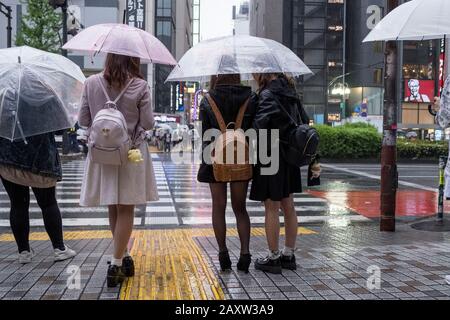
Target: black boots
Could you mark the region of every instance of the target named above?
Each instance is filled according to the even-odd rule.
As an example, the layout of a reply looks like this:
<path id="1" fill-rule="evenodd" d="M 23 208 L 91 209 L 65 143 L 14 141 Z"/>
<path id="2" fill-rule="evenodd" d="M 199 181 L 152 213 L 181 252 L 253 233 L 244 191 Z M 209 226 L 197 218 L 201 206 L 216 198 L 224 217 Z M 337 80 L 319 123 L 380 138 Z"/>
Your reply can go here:
<path id="1" fill-rule="evenodd" d="M 219 259 L 220 267 L 223 272 L 228 270 L 232 270 L 232 263 L 228 251 L 224 251 L 219 253 Z M 245 255 L 241 255 L 239 260 L 237 264 L 237 269 L 240 271 L 248 273 L 249 272 L 249 268 L 251 264 L 251 257 L 253 257 L 249 254 L 243 254 Z"/>
<path id="2" fill-rule="evenodd" d="M 241 255 L 239 260 L 237 264 L 237 269 L 240 271 L 247 273 L 249 273 L 249 268 L 252 260 L 251 259 L 252 256 L 249 254 L 243 254 L 245 255 Z"/>
<path id="3" fill-rule="evenodd" d="M 282 273 L 282 269 L 281 258 L 273 259 L 271 259 L 268 257 L 263 259 L 258 259 L 255 263 L 255 269 L 258 270 L 269 273 L 274 274 L 280 274 Z"/>
<path id="4" fill-rule="evenodd" d="M 107 274 L 107 287 L 112 288 L 119 286 L 127 277 L 133 277 L 135 274 L 135 267 L 134 262 L 131 256 L 128 256 L 123 258 L 122 262 L 122 266 L 120 267 L 113 265 L 108 261 L 109 266 Z"/>
<path id="5" fill-rule="evenodd" d="M 232 263 L 228 251 L 224 251 L 219 253 L 219 261 L 221 269 L 223 272 L 227 270 L 231 270 Z"/>
<path id="6" fill-rule="evenodd" d="M 122 261 L 122 271 L 126 277 L 133 277 L 135 274 L 135 268 L 133 259 L 129 256 L 125 257 L 124 257 Z"/>
<path id="7" fill-rule="evenodd" d="M 108 269 L 107 276 L 107 287 L 110 288 L 114 288 L 121 284 L 125 279 L 126 278 L 123 272 L 122 273 L 122 268 L 115 265 L 110 265 Z"/>
<path id="8" fill-rule="evenodd" d="M 282 269 L 290 270 L 295 271 L 293 270 L 297 270 L 296 258 L 295 255 L 289 256 L 281 255 L 281 261 Z"/>
<path id="9" fill-rule="evenodd" d="M 255 269 L 269 273 L 276 274 L 282 274 L 282 269 L 291 270 L 293 271 L 297 269 L 296 259 L 295 255 L 289 256 L 282 255 L 276 259 L 271 259 L 268 257 L 264 259 L 258 259 L 255 263 Z"/>

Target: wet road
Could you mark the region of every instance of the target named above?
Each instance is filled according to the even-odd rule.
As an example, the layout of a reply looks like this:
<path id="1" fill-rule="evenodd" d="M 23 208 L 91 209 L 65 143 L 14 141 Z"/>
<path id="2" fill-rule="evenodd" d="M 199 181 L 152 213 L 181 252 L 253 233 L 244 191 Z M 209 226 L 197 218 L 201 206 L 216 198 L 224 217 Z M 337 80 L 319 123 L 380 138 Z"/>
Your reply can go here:
<path id="1" fill-rule="evenodd" d="M 295 196 L 295 203 L 301 223 L 315 223 L 326 222 L 344 225 L 352 221 L 366 221 L 366 217 L 376 217 L 379 211 L 378 198 L 380 166 L 372 164 L 325 164 L 322 176 L 322 186 L 312 189 L 305 189 L 306 193 Z M 211 203 L 208 185 L 196 183 L 197 166 L 192 164 L 179 165 L 173 163 L 168 156 L 153 154 L 153 159 L 159 193 L 160 201 L 139 207 L 136 214 L 135 225 L 149 228 L 173 228 L 211 225 Z M 78 203 L 83 173 L 83 160 L 63 162 L 64 180 L 57 187 L 59 201 L 65 226 L 78 227 L 106 227 L 108 223 L 106 208 L 80 208 Z M 405 199 L 405 212 L 401 215 L 421 215 L 434 212 L 434 193 L 438 172 L 435 165 L 400 165 L 401 190 L 408 192 Z M 0 227 L 9 227 L 9 214 L 10 206 L 8 198 L 2 186 L 0 186 Z M 262 225 L 264 221 L 264 209 L 261 203 L 248 201 L 248 209 L 253 225 Z M 30 209 L 31 225 L 42 226 L 40 211 L 33 197 Z M 229 203 L 227 213 L 227 220 L 232 225 L 236 223 Z M 426 192 L 426 198 L 416 197 L 421 192 Z M 423 207 L 421 202 L 430 203 L 429 207 Z"/>

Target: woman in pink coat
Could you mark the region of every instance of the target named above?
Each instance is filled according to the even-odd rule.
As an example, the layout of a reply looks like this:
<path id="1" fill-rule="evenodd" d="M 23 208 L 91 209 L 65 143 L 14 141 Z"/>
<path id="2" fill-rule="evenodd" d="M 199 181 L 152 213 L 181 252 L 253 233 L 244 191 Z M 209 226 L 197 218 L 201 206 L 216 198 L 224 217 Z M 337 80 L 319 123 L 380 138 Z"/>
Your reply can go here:
<path id="1" fill-rule="evenodd" d="M 97 113 L 104 108 L 107 101 L 116 99 L 123 90 L 125 92 L 116 104 L 127 122 L 128 134 L 134 142 L 134 146 L 140 150 L 144 161 L 140 163 L 129 162 L 121 166 L 113 166 L 94 163 L 87 158 L 80 200 L 81 206 L 89 207 L 108 206 L 110 226 L 113 235 L 114 247 L 113 257 L 107 273 L 107 283 L 109 287 L 114 287 L 121 283 L 127 277 L 134 276 L 134 263 L 128 252 L 128 244 L 134 224 L 134 209 L 136 205 L 143 205 L 150 201 L 158 200 L 157 188 L 151 159 L 145 140 L 145 131 L 152 129 L 154 124 L 149 88 L 147 83 L 140 74 L 140 59 L 131 57 L 112 54 L 108 54 L 104 70 L 102 73 L 92 76 L 86 81 L 79 118 L 79 124 L 89 130 Z M 104 92 L 102 86 L 106 89 L 107 97 Z"/>

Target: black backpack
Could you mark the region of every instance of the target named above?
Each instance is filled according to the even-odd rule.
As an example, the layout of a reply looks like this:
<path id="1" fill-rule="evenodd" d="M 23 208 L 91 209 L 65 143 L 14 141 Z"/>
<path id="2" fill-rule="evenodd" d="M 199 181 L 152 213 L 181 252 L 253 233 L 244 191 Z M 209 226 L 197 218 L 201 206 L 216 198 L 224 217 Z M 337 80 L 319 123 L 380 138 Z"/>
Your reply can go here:
<path id="1" fill-rule="evenodd" d="M 283 111 L 287 114 L 295 126 L 287 135 L 288 136 L 280 139 L 282 156 L 290 164 L 297 167 L 309 166 L 314 161 L 317 156 L 317 152 L 320 141 L 319 135 L 316 129 L 309 126 L 309 120 L 299 100 L 297 102 L 297 109 L 298 121 L 286 110 L 281 102 L 276 98 L 275 98 Z"/>

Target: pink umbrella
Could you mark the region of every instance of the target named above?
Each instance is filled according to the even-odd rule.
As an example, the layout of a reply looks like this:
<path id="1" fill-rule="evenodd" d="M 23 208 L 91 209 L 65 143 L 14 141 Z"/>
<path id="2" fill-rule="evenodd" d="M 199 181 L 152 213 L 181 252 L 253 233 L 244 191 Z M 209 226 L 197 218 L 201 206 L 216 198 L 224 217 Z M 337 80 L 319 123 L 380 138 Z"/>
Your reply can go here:
<path id="1" fill-rule="evenodd" d="M 142 63 L 149 63 L 169 65 L 176 65 L 177 62 L 164 44 L 155 37 L 143 30 L 122 24 L 100 24 L 89 27 L 73 38 L 63 46 L 63 49 L 75 51 L 88 52 L 94 55 L 101 53 L 111 53 L 141 58 Z"/>

